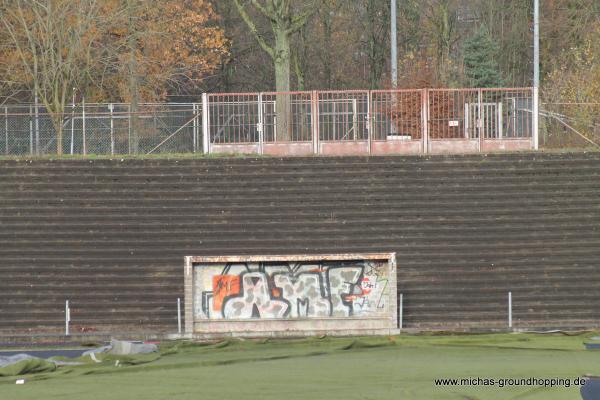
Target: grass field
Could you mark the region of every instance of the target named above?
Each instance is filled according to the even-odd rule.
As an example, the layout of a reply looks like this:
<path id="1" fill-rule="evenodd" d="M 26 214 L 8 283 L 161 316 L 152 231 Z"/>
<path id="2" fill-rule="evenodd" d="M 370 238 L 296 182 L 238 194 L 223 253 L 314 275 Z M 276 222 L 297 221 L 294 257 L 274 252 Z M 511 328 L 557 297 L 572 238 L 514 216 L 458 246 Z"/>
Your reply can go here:
<path id="1" fill-rule="evenodd" d="M 27 376 L 25 385 L 15 385 L 15 377 L 0 378 L 0 399 L 51 399 L 74 400 L 108 399 L 149 400 L 186 399 L 284 399 L 339 400 L 358 399 L 471 399 L 525 399 L 556 400 L 581 399 L 578 387 L 504 386 L 436 386 L 434 380 L 438 378 L 565 378 L 574 379 L 585 374 L 600 374 L 600 351 L 585 350 L 583 344 L 592 334 L 572 336 L 562 335 L 498 334 L 488 335 L 403 336 L 374 338 L 319 338 L 299 340 L 227 341 L 209 344 L 178 342 L 161 345 L 161 357 L 153 362 L 116 367 L 114 358 L 100 363 L 74 367 L 63 367 L 54 372 Z"/>

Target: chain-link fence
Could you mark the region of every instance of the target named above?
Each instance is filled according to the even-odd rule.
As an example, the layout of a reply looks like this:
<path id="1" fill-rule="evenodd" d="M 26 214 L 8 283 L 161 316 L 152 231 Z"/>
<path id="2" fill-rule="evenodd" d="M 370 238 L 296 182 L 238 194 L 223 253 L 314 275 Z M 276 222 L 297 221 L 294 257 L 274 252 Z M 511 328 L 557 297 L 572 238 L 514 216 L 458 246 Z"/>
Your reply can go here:
<path id="1" fill-rule="evenodd" d="M 540 141 L 540 145 L 546 148 L 566 148 L 589 147 L 600 147 L 600 103 L 579 103 L 557 102 L 548 101 L 541 104 L 540 115 L 541 126 Z"/>
<path id="2" fill-rule="evenodd" d="M 113 155 L 168 153 L 252 153 L 277 155 L 410 154 L 524 150 L 534 148 L 532 93 L 530 88 L 491 88 L 487 89 L 451 89 L 323 91 L 272 93 L 216 93 L 203 95 L 200 103 L 184 103 L 141 104 L 134 109 L 128 103 L 70 105 L 59 115 L 49 113 L 43 107 L 28 104 L 0 106 L 0 155 L 33 156 L 52 154 Z M 552 114 L 561 123 L 562 112 Z"/>
<path id="3" fill-rule="evenodd" d="M 62 154 L 87 154 L 110 155 L 163 153 L 181 153 L 202 152 L 202 105 L 194 103 L 167 103 L 165 104 L 141 104 L 134 113 L 129 104 L 84 104 L 69 105 L 61 115 L 50 114 L 42 106 L 28 105 L 8 105 L 0 107 L 0 155 L 42 155 L 58 153 L 59 136 L 62 136 Z"/>

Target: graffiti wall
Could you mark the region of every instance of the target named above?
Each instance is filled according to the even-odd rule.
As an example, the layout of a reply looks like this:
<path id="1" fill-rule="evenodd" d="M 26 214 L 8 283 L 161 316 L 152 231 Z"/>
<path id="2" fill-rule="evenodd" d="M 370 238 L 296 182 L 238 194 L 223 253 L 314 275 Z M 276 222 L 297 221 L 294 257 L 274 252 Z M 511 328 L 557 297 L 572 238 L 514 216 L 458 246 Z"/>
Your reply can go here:
<path id="1" fill-rule="evenodd" d="M 384 317 L 389 314 L 392 301 L 391 293 L 396 289 L 390 285 L 390 263 L 379 260 L 360 260 L 356 261 L 233 262 L 229 263 L 198 263 L 193 265 L 193 308 L 194 320 L 240 320 L 283 319 L 308 319 Z"/>

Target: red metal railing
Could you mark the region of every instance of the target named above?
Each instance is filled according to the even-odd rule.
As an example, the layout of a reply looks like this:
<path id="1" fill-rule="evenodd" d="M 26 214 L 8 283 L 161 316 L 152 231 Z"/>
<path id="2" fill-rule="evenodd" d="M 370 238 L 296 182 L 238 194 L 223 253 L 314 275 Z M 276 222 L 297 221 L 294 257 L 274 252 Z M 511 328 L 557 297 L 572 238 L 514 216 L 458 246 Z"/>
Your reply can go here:
<path id="1" fill-rule="evenodd" d="M 210 142 L 204 146 L 206 152 L 228 151 L 287 154 L 285 145 L 307 144 L 303 147 L 296 146 L 289 154 L 374 154 L 481 151 L 531 148 L 532 136 L 532 90 L 528 88 L 500 88 L 496 89 L 463 89 L 369 90 L 209 94 L 203 108 L 208 111 L 206 135 Z"/>

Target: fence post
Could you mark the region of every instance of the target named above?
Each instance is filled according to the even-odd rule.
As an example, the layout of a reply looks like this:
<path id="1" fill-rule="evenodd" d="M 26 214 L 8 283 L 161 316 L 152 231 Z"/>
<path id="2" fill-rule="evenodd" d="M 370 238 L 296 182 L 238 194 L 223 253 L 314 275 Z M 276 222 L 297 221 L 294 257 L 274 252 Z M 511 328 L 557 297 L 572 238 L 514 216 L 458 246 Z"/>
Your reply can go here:
<path id="1" fill-rule="evenodd" d="M 263 94 L 261 91 L 258 96 L 258 121 L 257 128 L 259 136 L 259 154 L 264 154 L 264 126 L 263 103 Z"/>
<path id="2" fill-rule="evenodd" d="M 478 89 L 478 102 L 477 119 L 478 143 L 478 152 L 480 152 L 481 154 L 482 149 L 483 137 L 485 133 L 483 117 L 482 113 L 483 103 L 482 93 L 482 89 Z"/>
<path id="3" fill-rule="evenodd" d="M 398 321 L 399 325 L 399 330 L 402 330 L 403 328 L 403 293 L 400 293 L 399 296 L 399 317 Z"/>
<path id="4" fill-rule="evenodd" d="M 368 91 L 367 100 L 367 117 L 366 115 L 367 121 L 367 126 L 366 124 L 367 134 L 368 154 L 371 155 L 372 149 L 372 124 L 371 126 L 372 120 L 371 110 L 372 100 L 372 91 L 370 90 Z M 355 134 L 356 132 L 356 127 L 355 129 Z"/>
<path id="5" fill-rule="evenodd" d="M 132 118 L 131 107 L 131 103 L 129 103 L 127 104 L 128 116 L 128 154 L 131 154 L 131 142 L 132 124 Z"/>
<path id="6" fill-rule="evenodd" d="M 30 105 L 29 108 L 29 118 L 30 138 L 30 155 L 33 155 L 34 152 L 33 147 L 33 126 L 32 113 L 33 113 L 32 109 L 32 105 Z"/>
<path id="7" fill-rule="evenodd" d="M 422 137 L 422 153 L 425 154 L 429 153 L 429 131 L 428 127 L 429 117 L 429 94 L 428 89 L 421 89 L 421 103 Z"/>
<path id="8" fill-rule="evenodd" d="M 8 135 L 8 110 L 6 105 L 5 108 L 5 154 L 7 155 L 9 154 Z"/>
<path id="9" fill-rule="evenodd" d="M 73 96 L 72 110 L 71 119 L 71 133 L 70 150 L 70 154 L 73 155 L 74 153 L 74 128 L 75 108 L 75 96 Z M 57 151 L 58 153 L 58 148 Z"/>
<path id="10" fill-rule="evenodd" d="M 70 334 L 69 330 L 70 316 L 70 311 L 69 300 L 66 300 L 65 307 L 65 336 L 69 336 Z"/>
<path id="11" fill-rule="evenodd" d="M 512 329 L 513 325 L 512 314 L 512 293 L 510 290 L 508 293 L 508 323 L 509 329 L 513 330 Z"/>
<path id="12" fill-rule="evenodd" d="M 85 97 L 83 97 L 82 102 L 82 149 L 83 155 L 87 155 L 86 136 L 86 130 L 85 109 Z"/>
<path id="13" fill-rule="evenodd" d="M 197 113 L 197 107 L 196 103 L 192 103 L 193 125 L 192 123 L 193 131 L 193 138 L 192 152 L 196 154 L 197 148 L 198 134 Z"/>
<path id="14" fill-rule="evenodd" d="M 35 97 L 35 146 L 36 150 L 35 151 L 36 155 L 40 156 L 40 147 L 39 124 L 39 120 L 38 99 L 38 95 L 36 90 Z"/>
<path id="15" fill-rule="evenodd" d="M 211 150 L 210 147 L 209 124 L 209 106 L 208 97 L 207 93 L 202 93 L 202 119 L 203 141 L 203 154 L 210 154 Z"/>
<path id="16" fill-rule="evenodd" d="M 115 146 L 114 137 L 114 123 L 113 118 L 114 104 L 110 103 L 108 107 L 110 112 L 110 131 L 111 151 L 111 155 L 114 155 Z"/>
<path id="17" fill-rule="evenodd" d="M 182 332 L 182 328 L 181 309 L 181 299 L 179 298 L 177 298 L 177 310 L 178 328 L 178 333 L 181 334 Z"/>
<path id="18" fill-rule="evenodd" d="M 319 154 L 319 105 L 318 92 L 314 89 L 311 94 L 311 105 L 312 127 L 312 132 L 313 154 Z"/>
<path id="19" fill-rule="evenodd" d="M 539 147 L 539 88 L 534 86 L 533 91 L 533 109 L 532 128 L 533 132 L 532 136 L 533 140 L 533 149 L 538 151 Z"/>

